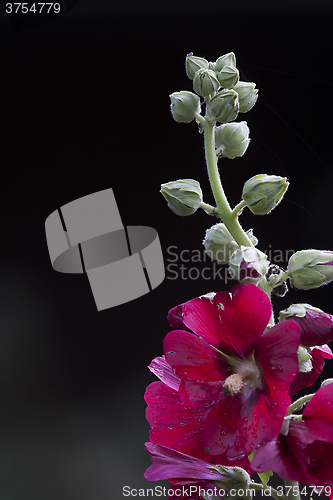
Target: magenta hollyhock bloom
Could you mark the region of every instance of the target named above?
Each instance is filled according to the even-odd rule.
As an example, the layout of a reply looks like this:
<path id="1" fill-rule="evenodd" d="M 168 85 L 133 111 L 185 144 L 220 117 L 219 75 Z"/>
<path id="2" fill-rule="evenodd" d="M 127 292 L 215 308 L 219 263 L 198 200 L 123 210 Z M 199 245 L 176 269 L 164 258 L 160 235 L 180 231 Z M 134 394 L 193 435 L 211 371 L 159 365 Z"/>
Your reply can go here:
<path id="1" fill-rule="evenodd" d="M 300 326 L 301 335 L 300 340 L 301 345 L 313 348 L 308 352 L 311 356 L 312 370 L 309 372 L 299 372 L 290 389 L 290 394 L 293 395 L 298 391 L 304 388 L 311 386 L 321 374 L 325 364 L 324 359 L 329 359 L 333 358 L 333 353 L 327 344 L 333 340 L 333 316 L 324 312 L 323 311 L 308 304 L 292 304 L 290 307 L 280 312 L 280 322 L 290 318 Z"/>
<path id="2" fill-rule="evenodd" d="M 270 470 L 279 474 L 282 478 L 300 482 L 307 485 L 322 486 L 326 487 L 323 492 L 333 498 L 333 411 L 333 384 L 329 384 L 320 388 L 307 404 L 302 416 L 302 420 L 292 420 L 288 428 L 272 441 L 259 447 L 250 465 L 258 472 Z"/>
<path id="3" fill-rule="evenodd" d="M 323 311 L 308 304 L 292 304 L 290 307 L 280 312 L 280 321 L 287 319 L 292 319 L 300 326 L 301 334 L 301 338 L 300 340 L 301 344 L 308 346 L 317 346 L 330 343 L 333 339 L 333 316 Z"/>
<path id="4" fill-rule="evenodd" d="M 154 359 L 149 366 L 150 370 L 158 377 L 160 378 L 161 382 L 154 382 L 147 387 L 145 395 L 145 399 L 148 405 L 146 412 L 146 417 L 151 427 L 150 438 L 150 442 L 167 447 L 203 460 L 212 464 L 220 464 L 241 467 L 251 473 L 253 472 L 247 457 L 241 460 L 232 461 L 228 460 L 225 453 L 217 455 L 212 455 L 205 451 L 205 428 L 204 424 L 207 411 L 206 407 L 197 409 L 193 409 L 186 407 L 180 398 L 178 391 L 181 381 L 167 362 L 163 356 Z"/>
<path id="5" fill-rule="evenodd" d="M 236 285 L 231 292 L 219 292 L 211 299 L 204 296 L 190 301 L 182 305 L 182 323 L 194 333 L 181 330 L 168 333 L 164 342 L 165 359 L 180 380 L 178 391 L 174 390 L 173 398 L 178 397 L 177 405 L 187 417 L 187 435 L 193 449 L 198 438 L 198 449 L 204 448 L 205 453 L 212 456 L 225 455 L 227 460 L 242 459 L 250 454 L 258 445 L 271 440 L 280 430 L 291 401 L 288 391 L 298 371 L 298 361 L 297 352 L 300 334 L 298 325 L 292 321 L 285 321 L 264 332 L 272 313 L 270 300 L 265 293 L 254 285 Z M 166 424 L 169 414 L 167 402 L 164 401 L 163 411 L 153 417 L 159 420 L 159 438 L 164 437 L 163 444 L 172 448 L 168 441 L 168 430 Z M 150 388 L 147 402 L 150 406 L 147 419 L 152 419 L 158 395 L 152 396 Z M 194 418 L 200 419 L 200 432 L 190 433 L 190 427 L 195 427 Z M 156 424 L 152 433 L 156 437 Z M 182 436 L 186 441 L 186 432 Z"/>
<path id="6" fill-rule="evenodd" d="M 295 395 L 299 390 L 309 387 L 316 381 L 322 372 L 325 364 L 325 359 L 333 359 L 333 354 L 331 350 L 327 344 L 324 345 L 313 347 L 311 351 L 310 350 L 311 358 L 312 368 L 310 372 L 299 372 L 296 377 L 292 384 L 289 392 L 291 396 Z"/>

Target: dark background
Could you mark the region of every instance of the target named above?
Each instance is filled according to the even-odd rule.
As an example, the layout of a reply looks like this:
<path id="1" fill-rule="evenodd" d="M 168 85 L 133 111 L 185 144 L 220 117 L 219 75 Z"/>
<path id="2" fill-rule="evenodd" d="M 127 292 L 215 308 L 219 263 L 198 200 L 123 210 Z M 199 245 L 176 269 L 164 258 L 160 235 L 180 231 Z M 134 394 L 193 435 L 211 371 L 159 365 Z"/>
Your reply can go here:
<path id="1" fill-rule="evenodd" d="M 155 291 L 132 302 L 98 313 L 86 276 L 56 273 L 50 264 L 43 226 L 48 215 L 60 206 L 87 194 L 112 187 L 125 225 L 146 225 L 157 229 L 166 258 L 169 245 L 177 245 L 180 249 L 200 250 L 205 229 L 217 221 L 200 212 L 190 218 L 178 218 L 169 211 L 159 192 L 160 183 L 191 176 L 201 182 L 207 203 L 213 202 L 205 172 L 203 143 L 194 123 L 186 125 L 173 122 L 169 110 L 169 93 L 192 89 L 183 67 L 188 51 L 213 61 L 228 51 L 235 51 L 242 79 L 256 82 L 260 97 L 253 111 L 238 118 L 248 120 L 252 141 L 245 157 L 221 163 L 222 177 L 232 206 L 239 202 L 243 182 L 259 172 L 287 176 L 291 184 L 282 204 L 266 218 L 244 213 L 241 221 L 246 229 L 253 227 L 261 250 L 333 249 L 332 210 L 333 163 L 332 158 L 332 31 L 333 11 L 331 2 L 224 1 L 190 2 L 97 2 L 83 0 L 62 16 L 41 25 L 14 31 L 0 3 L 1 49 L 1 201 L 2 205 L 1 240 L 0 419 L 0 498 L 8 500 L 102 500 L 123 498 L 122 487 L 145 488 L 151 486 L 142 476 L 150 461 L 143 448 L 150 429 L 145 420 L 143 395 L 147 384 L 156 379 L 146 369 L 152 358 L 162 354 L 162 341 L 169 328 L 165 317 L 170 307 L 206 292 L 230 289 L 232 283 L 216 280 L 170 280 L 170 275 Z M 307 292 L 293 290 L 283 299 L 276 299 L 276 311 L 294 302 L 308 302 L 333 314 L 331 286 Z"/>

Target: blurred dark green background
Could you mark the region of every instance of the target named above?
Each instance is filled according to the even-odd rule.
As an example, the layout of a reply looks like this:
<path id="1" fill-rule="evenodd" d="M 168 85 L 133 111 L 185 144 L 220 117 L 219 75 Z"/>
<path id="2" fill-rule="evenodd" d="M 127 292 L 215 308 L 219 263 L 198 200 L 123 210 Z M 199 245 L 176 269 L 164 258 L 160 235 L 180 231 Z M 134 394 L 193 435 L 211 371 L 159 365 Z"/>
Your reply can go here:
<path id="1" fill-rule="evenodd" d="M 167 311 L 176 304 L 209 291 L 227 290 L 232 285 L 218 280 L 167 280 L 150 294 L 116 308 L 97 312 L 86 276 L 60 274 L 52 270 L 45 241 L 44 224 L 48 215 L 60 206 L 82 196 L 112 187 L 125 225 L 149 225 L 158 231 L 166 258 L 169 245 L 177 245 L 180 250 L 199 250 L 206 229 L 216 221 L 202 213 L 183 219 L 171 214 L 158 191 L 161 183 L 189 176 L 201 181 L 207 203 L 213 203 L 205 172 L 202 138 L 194 125 L 175 124 L 169 112 L 169 94 L 178 90 L 192 90 L 184 70 L 185 55 L 190 52 L 212 60 L 229 51 L 235 51 L 242 79 L 256 82 L 260 97 L 254 110 L 240 118 L 248 121 L 252 142 L 244 158 L 221 162 L 222 177 L 232 205 L 238 203 L 244 181 L 259 172 L 287 176 L 291 184 L 283 203 L 266 218 L 244 213 L 242 220 L 246 228 L 253 227 L 261 250 L 333 249 L 332 208 L 333 171 L 332 150 L 332 88 L 333 10 L 331 2 L 208 1 L 204 2 L 97 2 L 80 0 L 68 13 L 47 23 L 13 32 L 2 4 L 0 8 L 1 114 L 2 213 L 1 230 L 0 429 L 0 498 L 6 500 L 121 500 L 123 485 L 144 489 L 151 486 L 142 476 L 150 461 L 143 448 L 150 429 L 144 418 L 144 387 L 155 379 L 146 368 L 153 357 L 162 354 L 162 341 L 168 330 Z M 333 314 L 332 285 L 310 292 L 292 291 L 284 299 L 276 299 L 276 311 L 292 302 L 308 302 Z"/>

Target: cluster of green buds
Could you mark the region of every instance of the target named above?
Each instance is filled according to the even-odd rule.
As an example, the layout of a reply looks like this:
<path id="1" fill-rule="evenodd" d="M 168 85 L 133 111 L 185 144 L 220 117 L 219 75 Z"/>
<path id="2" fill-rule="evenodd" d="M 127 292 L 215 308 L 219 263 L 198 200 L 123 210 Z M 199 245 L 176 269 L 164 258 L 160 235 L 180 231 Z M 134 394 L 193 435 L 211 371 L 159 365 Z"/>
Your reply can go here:
<path id="1" fill-rule="evenodd" d="M 255 83 L 240 81 L 234 52 L 230 52 L 218 58 L 214 63 L 200 57 L 195 56 L 191 53 L 186 56 L 186 73 L 193 83 L 193 92 L 185 91 L 175 92 L 170 95 L 172 116 L 177 122 L 188 123 L 199 118 L 203 103 L 206 105 L 206 118 L 214 123 L 228 124 L 236 119 L 239 113 L 245 113 L 251 110 L 258 98 L 258 92 Z M 217 143 L 216 150 L 216 155 L 231 158 L 243 155 L 249 143 L 249 131 L 245 121 L 233 127 L 219 130 L 216 139 Z"/>
<path id="2" fill-rule="evenodd" d="M 204 203 L 202 190 L 198 181 L 191 179 L 182 179 L 162 184 L 161 192 L 173 212 L 180 216 L 192 215 L 200 208 L 209 214 L 219 217 L 221 221 L 207 230 L 203 243 L 206 253 L 221 265 L 228 265 L 230 274 L 241 282 L 255 282 L 269 293 L 274 289 L 274 294 L 282 296 L 288 291 L 287 280 L 296 288 L 305 289 L 316 288 L 333 280 L 333 253 L 316 250 L 306 250 L 293 254 L 286 271 L 282 269 L 272 273 L 273 264 L 269 266 L 267 256 L 256 248 L 258 242 L 251 231 L 243 231 L 237 220 L 246 206 L 254 215 L 266 215 L 276 208 L 282 200 L 289 186 L 287 178 L 275 175 L 259 174 L 252 177 L 244 183 L 240 202 L 232 210 L 225 199 L 218 176 L 217 162 L 222 158 L 232 159 L 243 156 L 250 144 L 249 129 L 246 121 L 235 121 L 240 113 L 246 113 L 252 109 L 258 98 L 258 92 L 255 83 L 240 81 L 234 52 L 230 52 L 219 57 L 213 62 L 190 53 L 186 57 L 185 67 L 188 78 L 192 81 L 193 91 L 179 91 L 170 95 L 172 116 L 178 123 L 198 122 L 200 132 L 204 131 L 207 167 L 216 206 Z"/>

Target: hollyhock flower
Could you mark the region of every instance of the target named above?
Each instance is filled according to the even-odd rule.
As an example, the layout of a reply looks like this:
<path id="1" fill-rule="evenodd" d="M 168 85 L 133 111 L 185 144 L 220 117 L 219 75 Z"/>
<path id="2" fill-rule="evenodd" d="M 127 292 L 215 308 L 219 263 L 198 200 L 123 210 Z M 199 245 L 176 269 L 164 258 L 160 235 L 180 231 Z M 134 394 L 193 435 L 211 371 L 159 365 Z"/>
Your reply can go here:
<path id="1" fill-rule="evenodd" d="M 282 321 L 286 319 L 292 319 L 300 326 L 301 332 L 301 336 L 300 343 L 308 346 L 314 346 L 326 344 L 333 341 L 333 316 L 323 311 L 308 304 L 292 304 L 290 307 L 280 312 L 279 321 Z"/>
<path id="2" fill-rule="evenodd" d="M 148 405 L 146 412 L 146 417 L 151 427 L 150 440 L 153 443 L 158 444 L 200 459 L 213 464 L 221 464 L 241 467 L 251 473 L 253 472 L 247 457 L 240 460 L 232 461 L 228 460 L 225 453 L 214 455 L 209 454 L 205 449 L 205 427 L 204 425 L 207 408 L 192 409 L 185 406 L 179 396 L 178 392 L 181 381 L 167 362 L 164 356 L 153 359 L 149 368 L 156 376 L 160 378 L 161 382 L 154 382 L 148 386 L 145 395 L 145 399 Z"/>
<path id="3" fill-rule="evenodd" d="M 292 321 L 284 321 L 263 334 L 272 313 L 270 300 L 265 293 L 253 284 L 235 286 L 231 294 L 227 292 L 220 292 L 210 299 L 204 296 L 185 303 L 182 307 L 182 323 L 194 333 L 179 330 L 170 332 L 166 337 L 164 343 L 165 358 L 180 380 L 179 388 L 176 394 L 179 398 L 178 405 L 183 404 L 182 412 L 186 411 L 188 430 L 198 424 L 194 422 L 194 417 L 200 419 L 200 433 L 196 433 L 200 440 L 200 444 L 208 455 L 224 455 L 229 460 L 241 459 L 247 456 L 260 444 L 268 441 L 278 434 L 291 401 L 288 391 L 298 371 L 297 351 L 299 344 L 299 327 Z M 165 424 L 168 419 L 162 411 L 158 417 L 164 432 L 164 445 L 167 445 L 167 430 Z M 154 411 L 155 398 L 150 396 L 150 418 Z M 196 437 L 190 433 L 191 447 L 195 446 Z M 166 400 L 163 407 L 170 415 Z"/>
<path id="4" fill-rule="evenodd" d="M 289 392 L 292 397 L 295 394 L 300 390 L 311 386 L 318 378 L 322 372 L 325 364 L 325 359 L 332 359 L 333 355 L 332 351 L 328 345 L 326 344 L 320 346 L 316 346 L 310 349 L 308 354 L 310 355 L 310 371 L 306 372 L 299 371 L 295 379 L 290 388 Z"/>
<path id="5" fill-rule="evenodd" d="M 300 371 L 292 385 L 289 393 L 293 395 L 298 391 L 313 384 L 322 372 L 325 363 L 323 359 L 329 359 L 333 358 L 333 354 L 327 343 L 333 341 L 333 316 L 324 312 L 323 311 L 308 304 L 292 304 L 290 307 L 280 312 L 279 319 L 280 322 L 288 319 L 292 319 L 300 326 L 301 336 L 300 338 L 301 346 L 305 346 L 308 352 L 309 365 L 303 369 L 300 363 Z"/>
<path id="6" fill-rule="evenodd" d="M 145 444 L 147 450 L 152 456 L 152 464 L 146 471 L 144 475 L 149 481 L 154 481 L 167 479 L 176 486 L 172 489 L 173 493 L 169 495 L 169 499 L 175 496 L 179 498 L 191 498 L 192 500 L 201 499 L 205 491 L 208 495 L 210 491 L 214 494 L 214 498 L 223 499 L 227 495 L 226 491 L 230 488 L 243 490 L 248 488 L 250 481 L 250 476 L 243 470 L 237 467 L 235 468 L 220 466 L 213 470 L 211 464 L 199 459 L 159 445 L 153 444 L 149 442 Z"/>
<path id="7" fill-rule="evenodd" d="M 331 489 L 333 482 L 333 384 L 329 384 L 320 388 L 307 404 L 302 416 L 302 420 L 291 420 L 281 434 L 270 442 L 259 447 L 250 465 L 258 472 L 270 470 L 279 474 L 282 478 L 300 482 L 304 484 L 319 486 L 325 486 L 324 492 L 329 494 L 332 499 L 333 488 Z"/>

